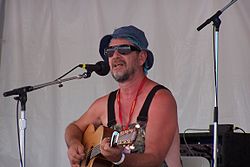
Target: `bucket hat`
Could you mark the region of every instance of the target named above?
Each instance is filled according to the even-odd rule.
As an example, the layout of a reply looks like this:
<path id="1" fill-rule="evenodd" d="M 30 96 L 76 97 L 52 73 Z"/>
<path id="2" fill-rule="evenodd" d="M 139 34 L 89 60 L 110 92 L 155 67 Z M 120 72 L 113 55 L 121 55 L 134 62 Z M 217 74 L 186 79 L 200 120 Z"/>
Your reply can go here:
<path id="1" fill-rule="evenodd" d="M 136 27 L 132 25 L 128 25 L 130 26 L 125 26 L 115 29 L 113 33 L 111 34 L 106 35 L 100 40 L 99 51 L 100 54 L 104 61 L 108 62 L 108 58 L 104 55 L 104 49 L 108 47 L 111 40 L 115 38 L 123 38 L 128 40 L 138 47 L 142 50 L 145 50 L 147 53 L 147 58 L 144 64 L 144 69 L 145 67 L 147 71 L 148 70 L 152 68 L 154 62 L 154 58 L 153 54 L 148 48 L 148 42 L 145 35 L 143 31 Z"/>

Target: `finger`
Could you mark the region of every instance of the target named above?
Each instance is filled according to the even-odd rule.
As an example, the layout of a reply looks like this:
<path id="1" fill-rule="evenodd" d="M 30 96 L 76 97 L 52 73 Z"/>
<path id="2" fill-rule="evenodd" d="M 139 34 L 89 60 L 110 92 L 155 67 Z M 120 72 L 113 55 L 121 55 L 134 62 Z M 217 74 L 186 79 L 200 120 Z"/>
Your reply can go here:
<path id="1" fill-rule="evenodd" d="M 68 152 L 68 156 L 70 160 L 73 164 L 75 163 L 79 163 L 83 158 L 84 157 L 80 155 L 75 152 Z"/>
<path id="2" fill-rule="evenodd" d="M 76 164 L 80 162 L 80 159 L 76 158 L 73 156 L 69 157 L 69 158 L 72 164 Z"/>
<path id="3" fill-rule="evenodd" d="M 109 143 L 105 143 L 103 149 L 106 151 L 110 149 L 111 148 Z"/>
<path id="4" fill-rule="evenodd" d="M 107 137 L 103 139 L 102 142 L 105 143 L 109 143 L 110 141 L 110 137 Z"/>
<path id="5" fill-rule="evenodd" d="M 77 148 L 77 150 L 79 154 L 82 158 L 85 156 L 84 149 L 84 147 L 80 146 Z"/>
<path id="6" fill-rule="evenodd" d="M 78 160 L 73 158 L 72 160 L 71 158 L 71 165 L 74 166 L 72 165 L 76 166 L 80 166 L 81 161 Z"/>
<path id="7" fill-rule="evenodd" d="M 80 167 L 80 164 L 73 164 L 70 166 L 75 167 Z"/>
<path id="8" fill-rule="evenodd" d="M 72 157 L 77 160 L 79 161 L 83 160 L 84 156 L 81 154 L 73 154 Z"/>
<path id="9" fill-rule="evenodd" d="M 104 138 L 101 142 L 100 145 L 102 149 L 106 143 L 108 143 L 109 138 L 108 140 L 108 138 Z"/>

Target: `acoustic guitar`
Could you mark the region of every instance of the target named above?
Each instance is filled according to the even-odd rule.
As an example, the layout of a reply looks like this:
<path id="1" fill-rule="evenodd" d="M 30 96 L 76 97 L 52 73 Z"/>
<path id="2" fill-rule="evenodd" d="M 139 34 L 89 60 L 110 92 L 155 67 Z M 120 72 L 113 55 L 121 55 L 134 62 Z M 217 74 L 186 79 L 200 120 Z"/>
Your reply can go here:
<path id="1" fill-rule="evenodd" d="M 114 135 L 113 133 L 117 133 L 112 129 L 101 125 L 96 129 L 94 125 L 90 123 L 87 128 L 83 135 L 83 140 L 82 142 L 84 146 L 85 150 L 85 156 L 86 154 L 85 160 L 82 161 L 81 166 L 82 167 L 114 167 L 114 164 L 103 157 L 100 152 L 100 144 L 102 140 L 106 137 L 110 137 Z M 127 146 L 132 145 L 136 138 L 137 132 L 137 128 L 132 128 L 134 129 L 130 129 L 119 132 L 118 138 L 114 139 L 116 140 L 115 144 L 118 145 Z"/>

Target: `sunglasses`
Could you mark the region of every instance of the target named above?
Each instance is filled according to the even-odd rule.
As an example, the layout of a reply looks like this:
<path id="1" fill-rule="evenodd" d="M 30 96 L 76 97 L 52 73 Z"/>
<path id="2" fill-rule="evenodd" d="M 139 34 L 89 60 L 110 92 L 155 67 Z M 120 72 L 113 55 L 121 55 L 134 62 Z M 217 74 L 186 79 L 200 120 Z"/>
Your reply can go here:
<path id="1" fill-rule="evenodd" d="M 124 45 L 111 46 L 104 49 L 104 55 L 107 57 L 112 57 L 115 51 L 117 50 L 119 54 L 124 55 L 130 54 L 131 52 L 136 51 L 141 51 L 141 49 L 137 47 L 132 45 L 128 45 L 124 44 Z"/>

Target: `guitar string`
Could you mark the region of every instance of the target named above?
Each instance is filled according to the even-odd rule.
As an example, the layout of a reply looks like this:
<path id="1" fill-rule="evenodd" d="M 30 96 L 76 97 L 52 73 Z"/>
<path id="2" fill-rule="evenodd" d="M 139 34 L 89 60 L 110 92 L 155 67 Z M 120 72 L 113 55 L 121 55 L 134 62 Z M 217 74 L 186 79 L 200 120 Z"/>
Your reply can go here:
<path id="1" fill-rule="evenodd" d="M 87 154 L 87 158 L 88 156 L 90 160 L 91 159 L 100 153 L 99 149 L 100 151 L 100 145 L 98 145 L 94 147 L 90 149 L 90 150 Z"/>

